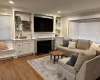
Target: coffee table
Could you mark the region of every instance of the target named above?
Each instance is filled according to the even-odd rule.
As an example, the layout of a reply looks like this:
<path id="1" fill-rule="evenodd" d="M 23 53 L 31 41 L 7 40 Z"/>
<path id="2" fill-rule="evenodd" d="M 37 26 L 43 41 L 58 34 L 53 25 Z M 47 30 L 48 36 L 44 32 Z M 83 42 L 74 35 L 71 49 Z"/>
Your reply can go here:
<path id="1" fill-rule="evenodd" d="M 59 59 L 59 57 L 63 58 L 64 54 L 60 51 L 51 51 L 50 54 L 50 60 L 52 60 L 52 56 L 54 56 L 53 63 L 54 61 L 54 65 L 56 61 L 56 55 L 58 57 L 57 62 Z"/>

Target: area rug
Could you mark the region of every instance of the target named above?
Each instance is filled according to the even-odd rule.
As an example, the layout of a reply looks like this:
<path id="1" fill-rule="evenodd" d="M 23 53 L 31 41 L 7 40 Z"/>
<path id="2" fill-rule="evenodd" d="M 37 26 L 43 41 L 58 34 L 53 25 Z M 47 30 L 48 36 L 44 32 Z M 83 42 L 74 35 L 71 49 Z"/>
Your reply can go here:
<path id="1" fill-rule="evenodd" d="M 53 64 L 53 60 L 52 59 L 51 61 L 49 56 L 47 56 L 42 58 L 30 60 L 27 62 L 41 75 L 44 79 L 45 80 L 61 80 L 63 79 L 59 79 L 61 78 L 57 76 L 57 65 L 59 64 L 55 63 L 57 64 Z"/>

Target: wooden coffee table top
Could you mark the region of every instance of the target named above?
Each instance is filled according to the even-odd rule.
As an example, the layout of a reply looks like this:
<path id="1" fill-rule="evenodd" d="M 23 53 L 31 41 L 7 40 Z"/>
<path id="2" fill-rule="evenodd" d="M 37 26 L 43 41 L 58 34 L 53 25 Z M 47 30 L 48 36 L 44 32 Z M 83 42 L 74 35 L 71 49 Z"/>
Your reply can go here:
<path id="1" fill-rule="evenodd" d="M 64 54 L 60 51 L 51 51 L 50 54 L 56 56 L 60 56 Z"/>

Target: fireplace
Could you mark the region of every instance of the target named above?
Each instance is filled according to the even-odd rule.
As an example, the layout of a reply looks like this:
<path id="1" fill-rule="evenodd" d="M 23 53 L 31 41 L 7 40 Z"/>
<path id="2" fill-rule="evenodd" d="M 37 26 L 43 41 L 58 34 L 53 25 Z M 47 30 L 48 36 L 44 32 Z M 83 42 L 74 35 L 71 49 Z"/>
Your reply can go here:
<path id="1" fill-rule="evenodd" d="M 52 40 L 43 40 L 41 41 L 37 41 L 37 55 L 44 54 L 50 53 L 48 52 L 52 50 Z"/>

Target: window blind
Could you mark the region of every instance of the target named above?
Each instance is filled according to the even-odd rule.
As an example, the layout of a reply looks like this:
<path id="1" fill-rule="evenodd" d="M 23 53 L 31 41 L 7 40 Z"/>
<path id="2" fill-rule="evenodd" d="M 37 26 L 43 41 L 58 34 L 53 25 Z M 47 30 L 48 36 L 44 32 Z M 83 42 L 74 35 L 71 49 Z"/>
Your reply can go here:
<path id="1" fill-rule="evenodd" d="M 79 23 L 75 22 L 70 21 L 68 27 L 69 25 L 68 34 L 69 32 L 68 36 L 69 34 L 69 38 L 76 39 L 78 38 L 78 24 Z"/>
<path id="2" fill-rule="evenodd" d="M 91 40 L 95 42 L 98 42 L 99 44 L 100 40 L 100 22 L 96 21 L 98 22 L 85 22 L 79 23 L 79 39 L 86 39 Z"/>
<path id="3" fill-rule="evenodd" d="M 0 40 L 6 40 L 10 39 L 10 27 L 11 29 L 10 22 L 10 16 L 4 16 L 6 15 L 2 16 L 0 14 Z"/>
<path id="4" fill-rule="evenodd" d="M 69 38 L 76 39 L 82 39 L 91 40 L 97 43 L 100 43 L 100 21 L 98 20 L 94 20 L 96 21 L 90 21 L 76 22 L 69 22 L 69 31 L 68 29 Z"/>

